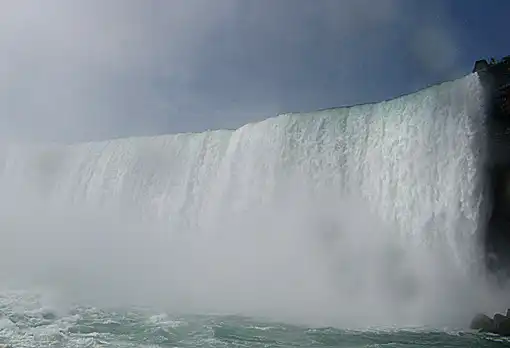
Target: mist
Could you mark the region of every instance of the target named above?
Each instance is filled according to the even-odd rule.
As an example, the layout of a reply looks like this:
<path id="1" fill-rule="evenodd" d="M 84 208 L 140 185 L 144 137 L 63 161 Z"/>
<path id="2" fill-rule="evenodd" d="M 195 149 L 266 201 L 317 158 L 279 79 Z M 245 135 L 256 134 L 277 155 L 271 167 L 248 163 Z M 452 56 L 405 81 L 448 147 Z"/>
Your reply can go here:
<path id="1" fill-rule="evenodd" d="M 484 153 L 482 91 L 475 75 L 385 103 L 299 115 L 286 115 L 247 125 L 237 130 L 124 139 L 68 145 L 8 145 L 2 153 L 3 175 L 0 184 L 0 226 L 2 233 L 0 278 L 3 288 L 38 289 L 51 297 L 52 306 L 65 310 L 73 305 L 89 305 L 101 308 L 141 306 L 174 314 L 236 314 L 310 325 L 335 325 L 343 328 L 424 325 L 465 327 L 475 313 L 499 310 L 507 305 L 503 290 L 497 290 L 483 270 L 483 259 L 478 248 L 480 225 L 485 220 L 479 208 L 483 201 L 483 159 Z"/>
<path id="2" fill-rule="evenodd" d="M 4 291 L 23 290 L 41 294 L 48 309 L 64 314 L 76 306 L 91 306 L 104 309 L 145 308 L 156 313 L 165 312 L 175 315 L 238 315 L 312 326 L 333 326 L 347 328 L 423 326 L 442 327 L 446 325 L 461 327 L 467 324 L 474 313 L 484 310 L 498 311 L 506 300 L 505 292 L 490 285 L 484 278 L 470 275 L 452 259 L 451 250 L 438 241 L 424 248 L 423 242 L 416 244 L 407 242 L 404 237 L 394 232 L 394 226 L 369 213 L 369 206 L 353 197 L 338 198 L 322 193 L 314 198 L 298 189 L 275 202 L 244 213 L 232 214 L 229 220 L 199 229 L 171 230 L 167 220 L 150 220 L 139 217 L 136 213 L 109 209 L 95 209 L 87 205 L 47 205 L 35 198 L 16 201 L 16 206 L 2 204 L 0 219 L 2 233 L 0 279 Z"/>
<path id="3" fill-rule="evenodd" d="M 104 307 L 146 306 L 175 313 L 207 313 L 238 314 L 317 325 L 366 326 L 465 324 L 476 311 L 503 309 L 506 300 L 479 275 L 470 274 L 456 258 L 459 249 L 471 250 L 475 196 L 462 164 L 471 163 L 471 154 L 459 153 L 451 147 L 472 134 L 458 118 L 477 113 L 468 110 L 455 116 L 436 94 L 418 101 L 416 109 L 396 104 L 402 124 L 385 124 L 389 139 L 378 131 L 380 123 L 357 123 L 367 115 L 355 108 L 352 116 L 336 115 L 313 122 L 287 115 L 235 130 L 154 138 L 129 138 L 116 141 L 88 142 L 121 137 L 234 128 L 288 111 L 299 111 L 385 99 L 423 87 L 423 83 L 458 75 L 459 48 L 455 26 L 441 0 L 424 5 L 405 0 L 353 1 L 163 1 L 47 1 L 6 2 L 0 15 L 0 79 L 0 168 L 3 174 L 0 184 L 0 280 L 3 288 L 38 289 L 50 297 L 51 306 L 64 311 L 74 304 Z M 438 235 L 423 233 L 423 225 L 430 217 Z M 453 228 L 463 218 L 468 221 L 461 239 Z M 373 110 L 376 120 L 385 119 L 386 106 Z M 383 217 L 398 214 L 407 229 Z M 436 147 L 432 157 L 425 146 L 433 137 Z M 322 126 L 346 116 L 346 125 Z M 450 101 L 466 107 L 449 89 Z M 437 114 L 448 121 L 425 122 Z M 443 194 L 441 203 L 431 199 L 433 193 Z M 411 147 L 418 162 L 406 157 Z M 450 174 L 440 178 L 433 176 L 438 172 Z M 353 127 L 339 135 L 341 127 Z"/>

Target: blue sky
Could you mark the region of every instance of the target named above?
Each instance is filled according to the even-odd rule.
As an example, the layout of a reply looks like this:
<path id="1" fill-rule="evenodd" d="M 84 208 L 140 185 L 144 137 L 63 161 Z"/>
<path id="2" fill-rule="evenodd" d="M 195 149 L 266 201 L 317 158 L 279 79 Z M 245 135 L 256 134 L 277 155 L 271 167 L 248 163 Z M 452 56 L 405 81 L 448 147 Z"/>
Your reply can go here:
<path id="1" fill-rule="evenodd" d="M 202 131 L 208 129 L 231 128 L 289 111 L 305 111 L 381 100 L 412 92 L 431 84 L 459 77 L 470 72 L 476 58 L 492 56 L 499 57 L 510 54 L 510 40 L 506 23 L 510 14 L 510 1 L 502 0 L 343 0 L 108 0 L 10 1 L 0 14 L 0 131 L 2 137 L 77 140 L 102 139 L 121 136 Z"/>

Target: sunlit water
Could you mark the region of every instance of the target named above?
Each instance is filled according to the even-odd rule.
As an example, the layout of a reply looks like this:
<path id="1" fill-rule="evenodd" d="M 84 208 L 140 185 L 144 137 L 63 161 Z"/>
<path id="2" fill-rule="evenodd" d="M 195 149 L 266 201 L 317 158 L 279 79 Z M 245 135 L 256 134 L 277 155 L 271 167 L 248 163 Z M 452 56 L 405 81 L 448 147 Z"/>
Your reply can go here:
<path id="1" fill-rule="evenodd" d="M 0 148 L 0 280 L 2 289 L 0 338 L 15 347 L 261 346 L 348 346 L 498 346 L 498 339 L 465 330 L 476 312 L 494 313 L 510 307 L 508 292 L 493 285 L 483 270 L 478 239 L 486 218 L 484 175 L 486 133 L 482 91 L 476 75 L 472 75 L 387 102 L 310 113 L 283 115 L 234 130 L 126 139 L 71 145 L 45 144 L 3 144 Z"/>

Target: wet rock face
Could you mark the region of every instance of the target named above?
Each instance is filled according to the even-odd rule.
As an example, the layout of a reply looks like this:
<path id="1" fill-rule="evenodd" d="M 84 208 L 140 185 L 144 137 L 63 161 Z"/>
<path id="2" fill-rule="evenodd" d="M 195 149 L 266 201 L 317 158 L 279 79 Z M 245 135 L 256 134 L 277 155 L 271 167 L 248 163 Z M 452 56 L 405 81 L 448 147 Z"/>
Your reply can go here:
<path id="1" fill-rule="evenodd" d="M 492 170 L 490 179 L 492 188 L 491 196 L 492 202 L 492 210 L 489 224 L 485 233 L 485 243 L 487 266 L 490 271 L 510 276 L 510 166 L 497 165 Z"/>
<path id="2" fill-rule="evenodd" d="M 491 332 L 495 327 L 495 325 L 493 319 L 483 314 L 477 314 L 473 319 L 470 324 L 470 329 L 479 330 L 483 332 Z"/>
<path id="3" fill-rule="evenodd" d="M 476 315 L 471 322 L 470 327 L 471 329 L 478 330 L 481 332 L 487 332 L 497 334 L 503 336 L 510 336 L 510 317 L 507 315 L 510 314 L 510 310 L 508 310 L 506 315 L 499 314 L 495 314 L 493 318 L 488 317 L 487 315 L 481 314 Z"/>
<path id="4" fill-rule="evenodd" d="M 510 213 L 510 171 L 508 171 L 503 174 L 502 181 L 502 186 L 501 196 L 502 204 L 504 205 L 505 209 L 505 213 Z"/>
<path id="5" fill-rule="evenodd" d="M 503 112 L 507 114 L 510 114 L 510 87 L 508 87 L 501 91 L 501 107 Z"/>
<path id="6" fill-rule="evenodd" d="M 495 218 L 502 219 L 510 221 L 510 164 L 508 165 L 500 165 L 495 167 L 491 178 L 493 189 L 493 215 Z"/>
<path id="7" fill-rule="evenodd" d="M 510 279 L 510 110 L 508 106 L 510 95 L 510 60 L 506 58 L 500 61 L 490 61 L 480 60 L 476 62 L 473 71 L 477 72 L 485 91 L 486 101 L 485 105 L 487 117 L 488 135 L 488 161 L 487 165 L 488 173 L 487 179 L 491 188 L 486 206 L 491 208 L 488 224 L 485 229 L 484 239 L 485 243 L 485 253 L 488 270 Z"/>

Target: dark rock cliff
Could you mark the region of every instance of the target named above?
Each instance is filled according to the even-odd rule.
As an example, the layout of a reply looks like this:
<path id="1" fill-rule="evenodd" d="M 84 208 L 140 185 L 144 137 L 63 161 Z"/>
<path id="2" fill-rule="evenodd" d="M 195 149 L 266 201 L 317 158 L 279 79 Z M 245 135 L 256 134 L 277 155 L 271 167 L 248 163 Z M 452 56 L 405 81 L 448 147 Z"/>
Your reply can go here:
<path id="1" fill-rule="evenodd" d="M 489 197 L 490 218 L 484 234 L 484 245 L 486 253 L 487 265 L 490 271 L 510 275 L 510 55 L 499 62 L 481 60 L 476 62 L 473 71 L 478 73 L 481 82 L 485 89 L 487 103 L 485 107 L 488 115 L 487 124 L 489 135 L 488 139 L 489 159 L 487 164 L 488 176 L 490 190 Z"/>

